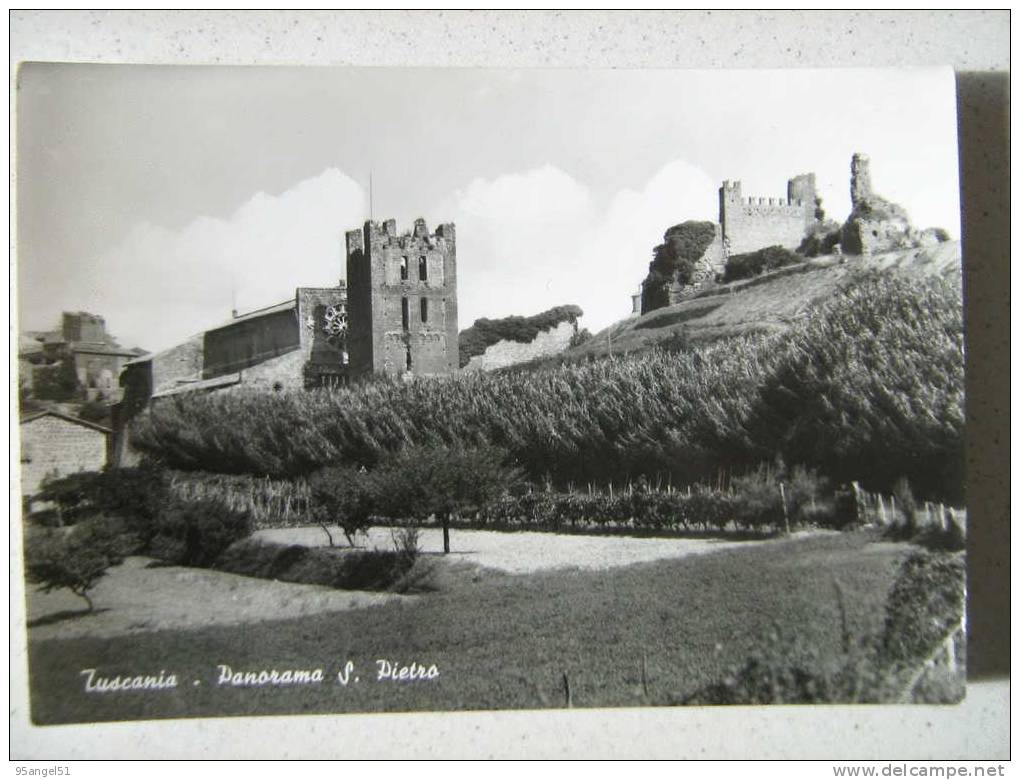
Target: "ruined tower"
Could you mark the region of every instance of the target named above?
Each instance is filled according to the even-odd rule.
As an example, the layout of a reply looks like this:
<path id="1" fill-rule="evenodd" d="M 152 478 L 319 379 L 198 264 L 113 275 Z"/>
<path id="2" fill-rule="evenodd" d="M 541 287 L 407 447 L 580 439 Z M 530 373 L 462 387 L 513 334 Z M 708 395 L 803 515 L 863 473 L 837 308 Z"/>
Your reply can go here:
<path id="1" fill-rule="evenodd" d="M 347 341 L 349 356 L 349 374 L 352 379 L 372 372 L 391 376 L 448 374 L 457 370 L 459 364 L 456 283 L 455 226 L 451 223 L 440 225 L 434 234 L 429 232 L 423 219 L 415 220 L 414 230 L 398 236 L 394 219 L 382 223 L 366 222 L 362 230 L 349 231 L 346 235 L 349 324 Z"/>
<path id="2" fill-rule="evenodd" d="M 869 199 L 873 196 L 870 172 L 870 161 L 867 155 L 859 153 L 855 153 L 852 158 L 851 165 L 851 202 L 854 207 L 860 202 Z"/>

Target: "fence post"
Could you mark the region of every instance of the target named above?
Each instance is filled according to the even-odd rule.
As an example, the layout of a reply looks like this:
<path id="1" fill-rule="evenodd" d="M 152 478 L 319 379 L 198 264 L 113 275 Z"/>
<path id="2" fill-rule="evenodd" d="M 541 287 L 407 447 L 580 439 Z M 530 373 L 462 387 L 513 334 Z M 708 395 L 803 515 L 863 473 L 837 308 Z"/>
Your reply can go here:
<path id="1" fill-rule="evenodd" d="M 860 488 L 858 481 L 852 481 L 851 483 L 854 495 L 854 506 L 855 522 L 860 523 L 862 518 Z"/>
<path id="2" fill-rule="evenodd" d="M 885 510 L 884 501 L 882 495 L 878 493 L 877 497 L 878 501 L 879 513 L 881 522 L 883 526 L 887 526 L 887 520 Z"/>
<path id="3" fill-rule="evenodd" d="M 779 486 L 785 530 L 785 534 L 790 535 L 790 528 L 784 483 L 780 481 Z"/>

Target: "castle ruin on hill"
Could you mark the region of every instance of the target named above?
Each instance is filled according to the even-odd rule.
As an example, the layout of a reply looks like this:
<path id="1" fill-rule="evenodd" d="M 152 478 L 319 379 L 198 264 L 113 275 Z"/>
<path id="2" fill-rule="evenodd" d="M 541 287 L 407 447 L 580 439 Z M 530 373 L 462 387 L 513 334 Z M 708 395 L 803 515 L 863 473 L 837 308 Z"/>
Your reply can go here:
<path id="1" fill-rule="evenodd" d="M 815 173 L 800 174 L 788 180 L 786 197 L 744 197 L 741 181 L 723 181 L 719 191 L 719 219 L 717 223 L 684 223 L 668 230 L 664 239 L 668 241 L 673 231 L 692 226 L 704 236 L 696 245 L 700 256 L 684 258 L 693 263 L 694 271 L 688 278 L 656 276 L 656 261 L 651 264 L 649 276 L 634 297 L 634 314 L 643 313 L 659 306 L 675 303 L 685 295 L 714 280 L 721 274 L 729 258 L 771 247 L 805 251 L 805 238 L 826 235 L 826 248 L 851 255 L 866 256 L 880 252 L 933 244 L 948 238 L 944 230 L 932 228 L 920 231 L 914 229 L 904 208 L 873 193 L 869 157 L 857 152 L 851 160 L 851 213 L 842 225 L 826 221 L 817 192 Z"/>

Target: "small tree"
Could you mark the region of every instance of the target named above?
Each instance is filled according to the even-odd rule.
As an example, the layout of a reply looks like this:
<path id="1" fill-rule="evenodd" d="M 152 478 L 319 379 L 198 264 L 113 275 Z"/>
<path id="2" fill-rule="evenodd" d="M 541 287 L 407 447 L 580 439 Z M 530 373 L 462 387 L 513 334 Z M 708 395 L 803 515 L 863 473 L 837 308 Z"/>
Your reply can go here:
<path id="1" fill-rule="evenodd" d="M 89 612 L 93 611 L 94 605 L 88 593 L 109 568 L 122 562 L 126 552 L 133 544 L 120 522 L 104 517 L 95 517 L 68 529 L 32 529 L 27 537 L 25 574 L 28 582 L 40 584 L 44 592 L 65 587 L 86 601 Z"/>
<path id="2" fill-rule="evenodd" d="M 311 513 L 314 520 L 326 533 L 330 546 L 335 546 L 328 528 L 331 523 L 339 524 L 350 546 L 354 547 L 354 536 L 368 528 L 375 504 L 373 487 L 370 475 L 362 469 L 352 467 L 330 466 L 313 473 L 308 481 L 311 497 Z"/>
<path id="3" fill-rule="evenodd" d="M 569 343 L 569 348 L 572 348 L 580 346 L 586 343 L 592 339 L 592 334 L 586 327 L 575 332 L 571 337 Z"/>
<path id="4" fill-rule="evenodd" d="M 85 392 L 79 381 L 72 357 L 62 357 L 55 365 L 36 367 L 34 375 L 34 395 L 36 399 L 60 402 L 68 402 L 78 400 L 84 397 Z"/>
<path id="5" fill-rule="evenodd" d="M 70 475 L 45 479 L 34 500 L 53 502 L 60 525 L 72 525 L 82 520 L 101 515 L 120 520 L 142 545 L 146 544 L 154 532 L 156 519 L 167 506 L 169 497 L 167 475 L 163 470 L 149 463 L 144 463 L 138 467 L 105 469 L 99 472 L 78 472 Z"/>
<path id="6" fill-rule="evenodd" d="M 451 518 L 482 510 L 489 503 L 503 495 L 518 478 L 517 470 L 505 465 L 507 455 L 503 450 L 488 446 L 470 448 L 442 446 L 406 448 L 385 460 L 373 474 L 381 509 L 393 518 L 409 518 L 423 522 L 434 516 L 442 523 L 444 553 L 450 553 L 449 531 Z"/>

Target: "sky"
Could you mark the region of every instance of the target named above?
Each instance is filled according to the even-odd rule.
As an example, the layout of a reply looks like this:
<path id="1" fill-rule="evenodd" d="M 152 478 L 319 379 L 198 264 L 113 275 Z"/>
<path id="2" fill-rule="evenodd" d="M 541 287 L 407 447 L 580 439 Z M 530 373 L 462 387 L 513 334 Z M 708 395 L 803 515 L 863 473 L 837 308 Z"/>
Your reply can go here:
<path id="1" fill-rule="evenodd" d="M 723 179 L 741 179 L 745 196 L 784 197 L 789 177 L 815 171 L 826 214 L 842 222 L 849 212 L 849 165 L 854 151 L 870 155 L 874 190 L 905 207 L 917 227 L 939 226 L 960 237 L 955 88 L 950 69 L 741 71 L 555 70 L 141 66 L 28 63 L 18 71 L 16 199 L 18 323 L 20 330 L 53 329 L 63 310 L 100 313 L 120 344 L 159 351 L 241 312 L 291 299 L 297 286 L 330 286 L 345 276 L 344 233 L 369 219 L 395 218 L 402 230 L 422 216 L 430 227 L 456 222 L 460 329 L 481 317 L 528 315 L 568 302 L 583 308 L 581 324 L 594 332 L 626 315 L 664 230 L 687 219 L 718 219 L 718 187 Z"/>

